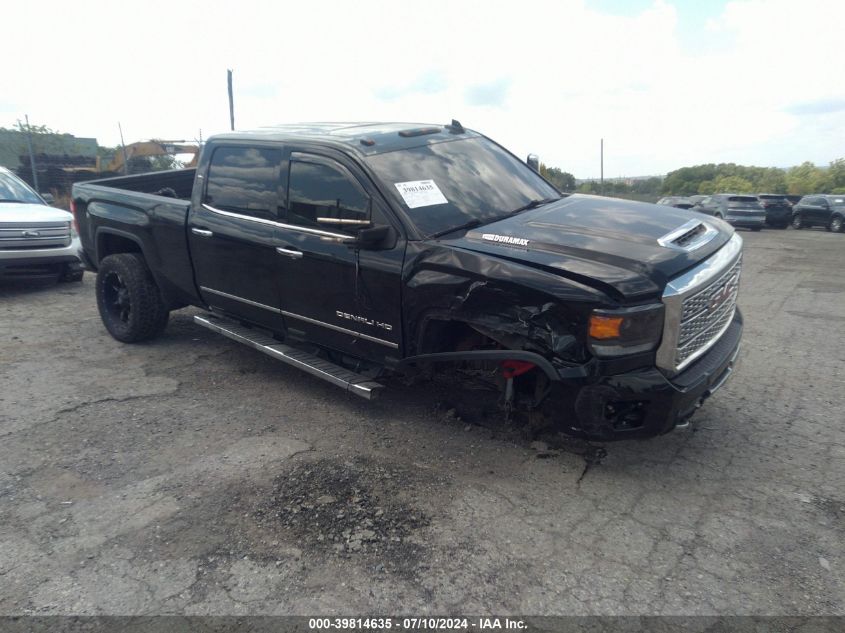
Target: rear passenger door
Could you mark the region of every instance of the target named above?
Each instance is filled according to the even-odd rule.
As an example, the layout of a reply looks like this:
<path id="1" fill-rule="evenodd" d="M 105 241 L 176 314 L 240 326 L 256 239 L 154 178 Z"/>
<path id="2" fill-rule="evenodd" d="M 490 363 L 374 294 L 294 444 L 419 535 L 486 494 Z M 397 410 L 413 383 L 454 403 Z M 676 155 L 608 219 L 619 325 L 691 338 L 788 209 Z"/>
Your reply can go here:
<path id="1" fill-rule="evenodd" d="M 819 198 L 816 196 L 811 196 L 802 200 L 801 205 L 801 214 L 804 220 L 805 224 L 810 225 L 821 223 L 821 211 L 819 207 Z"/>
<path id="2" fill-rule="evenodd" d="M 826 198 L 821 196 L 817 198 L 817 205 L 816 205 L 818 216 L 818 223 L 827 226 L 829 223 L 832 214 L 830 204 Z"/>
<path id="3" fill-rule="evenodd" d="M 278 309 L 279 291 L 275 276 L 277 272 L 276 232 L 285 175 L 281 171 L 282 151 L 278 145 L 259 146 L 244 144 L 220 144 L 213 148 L 207 172 L 197 176 L 205 180 L 200 200 L 194 199 L 189 224 L 189 243 L 197 283 L 203 300 L 210 306 L 252 322 L 281 331 L 285 328 Z"/>

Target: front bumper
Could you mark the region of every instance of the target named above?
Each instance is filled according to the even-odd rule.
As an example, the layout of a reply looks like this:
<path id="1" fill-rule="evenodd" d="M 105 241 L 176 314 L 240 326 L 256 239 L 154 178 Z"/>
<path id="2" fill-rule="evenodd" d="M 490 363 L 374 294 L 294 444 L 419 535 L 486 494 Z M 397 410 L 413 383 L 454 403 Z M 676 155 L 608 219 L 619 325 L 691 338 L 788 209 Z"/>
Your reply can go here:
<path id="1" fill-rule="evenodd" d="M 20 278 L 35 277 L 50 274 L 62 265 L 68 265 L 76 270 L 82 267 L 81 255 L 82 251 L 81 243 L 78 237 L 74 235 L 69 246 L 57 248 L 10 250 L 0 250 L 0 276 Z"/>
<path id="2" fill-rule="evenodd" d="M 594 439 L 615 440 L 651 437 L 666 433 L 679 426 L 684 426 L 695 411 L 726 382 L 732 372 L 739 353 L 743 324 L 742 313 L 737 309 L 733 320 L 726 331 L 709 351 L 678 375 L 668 378 L 656 367 L 613 376 L 602 377 L 579 390 L 575 402 L 575 413 L 579 426 L 572 429 Z"/>

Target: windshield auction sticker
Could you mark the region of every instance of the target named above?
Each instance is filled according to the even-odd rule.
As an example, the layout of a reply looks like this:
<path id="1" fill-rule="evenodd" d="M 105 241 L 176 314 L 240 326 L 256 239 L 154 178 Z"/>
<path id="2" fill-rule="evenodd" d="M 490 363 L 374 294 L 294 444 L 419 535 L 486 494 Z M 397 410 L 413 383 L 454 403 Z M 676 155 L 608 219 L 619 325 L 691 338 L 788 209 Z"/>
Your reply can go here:
<path id="1" fill-rule="evenodd" d="M 423 180 L 419 181 L 411 181 L 394 184 L 407 206 L 412 209 L 422 207 L 449 203 L 433 180 Z"/>

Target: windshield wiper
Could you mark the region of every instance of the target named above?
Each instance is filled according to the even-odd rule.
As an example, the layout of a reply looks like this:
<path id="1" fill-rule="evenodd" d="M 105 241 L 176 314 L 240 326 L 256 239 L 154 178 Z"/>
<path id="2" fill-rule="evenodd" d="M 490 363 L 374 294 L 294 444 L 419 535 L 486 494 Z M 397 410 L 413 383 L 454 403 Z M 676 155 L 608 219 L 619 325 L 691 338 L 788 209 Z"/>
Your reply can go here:
<path id="1" fill-rule="evenodd" d="M 13 202 L 15 203 L 22 202 L 21 200 L 13 199 L 4 199 L 0 198 L 0 203 L 5 202 Z"/>
<path id="2" fill-rule="evenodd" d="M 520 212 L 536 208 L 543 205 L 562 199 L 559 197 L 551 197 L 553 198 L 538 199 L 534 199 L 530 201 L 524 205 L 513 210 L 509 213 L 512 215 L 516 214 Z"/>
<path id="3" fill-rule="evenodd" d="M 481 225 L 483 223 L 488 223 L 491 221 L 489 220 L 482 221 L 481 219 L 476 218 L 465 223 L 433 234 L 429 237 L 434 238 L 442 237 L 447 234 L 464 229 L 471 229 Z"/>
<path id="4" fill-rule="evenodd" d="M 483 224 L 491 224 L 523 211 L 535 208 L 549 203 L 561 199 L 561 197 L 551 197 L 553 198 L 537 199 L 531 200 L 526 204 L 502 216 L 484 219 L 474 219 L 460 225 L 432 234 L 430 238 L 437 238 L 442 236 L 459 230 L 475 228 Z"/>

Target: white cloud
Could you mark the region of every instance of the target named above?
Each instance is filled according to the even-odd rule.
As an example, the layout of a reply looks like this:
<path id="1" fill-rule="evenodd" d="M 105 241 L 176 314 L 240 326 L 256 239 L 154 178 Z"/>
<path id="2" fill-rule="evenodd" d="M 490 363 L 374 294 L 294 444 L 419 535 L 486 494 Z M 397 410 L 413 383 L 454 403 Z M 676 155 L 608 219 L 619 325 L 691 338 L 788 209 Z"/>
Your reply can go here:
<path id="1" fill-rule="evenodd" d="M 525 2 L 324 2 L 318 3 L 238 2 L 150 2 L 130 11 L 125 3 L 95 2 L 54 3 L 33 1 L 4 6 L 4 23 L 32 25 L 5 33 L 0 45 L 4 66 L 2 101 L 20 109 L 0 108 L 0 125 L 10 125 L 26 112 L 32 121 L 83 136 L 96 136 L 102 144 L 116 144 L 118 120 L 129 142 L 147 137 L 192 138 L 228 129 L 226 68 L 235 69 L 236 123 L 240 129 L 284 122 L 323 120 L 400 120 L 444 123 L 454 118 L 493 137 L 520 155 L 535 151 L 546 161 L 583 177 L 597 175 L 599 138 L 604 137 L 606 176 L 658 173 L 687 164 L 720 161 L 786 166 L 807 159 L 822 163 L 845 154 L 834 134 L 845 122 L 845 111 L 814 112 L 812 103 L 834 103 L 843 98 L 841 40 L 845 4 L 815 0 L 737 0 L 703 23 L 692 41 L 682 39 L 678 24 L 685 8 L 660 0 L 634 17 L 602 14 L 580 0 Z"/>

